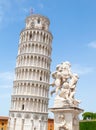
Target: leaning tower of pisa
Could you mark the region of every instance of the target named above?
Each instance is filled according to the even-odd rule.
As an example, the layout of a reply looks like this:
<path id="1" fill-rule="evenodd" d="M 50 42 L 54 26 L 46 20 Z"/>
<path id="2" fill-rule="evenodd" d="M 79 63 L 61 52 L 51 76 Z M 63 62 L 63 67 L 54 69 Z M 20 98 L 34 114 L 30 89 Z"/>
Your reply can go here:
<path id="1" fill-rule="evenodd" d="M 11 130 L 47 130 L 48 107 L 48 99 L 49 85 L 50 73 L 51 53 L 52 47 L 51 49 L 52 39 L 52 35 L 49 31 L 49 26 L 50 22 L 49 21 L 46 17 L 39 15 L 34 14 L 26 18 L 26 28 L 21 31 L 20 36 L 18 51 L 17 60 L 16 58 L 15 78 L 13 84 L 13 92 L 11 98 L 11 107 L 9 113 L 10 119 L 9 117 L 9 122 L 8 129 Z"/>

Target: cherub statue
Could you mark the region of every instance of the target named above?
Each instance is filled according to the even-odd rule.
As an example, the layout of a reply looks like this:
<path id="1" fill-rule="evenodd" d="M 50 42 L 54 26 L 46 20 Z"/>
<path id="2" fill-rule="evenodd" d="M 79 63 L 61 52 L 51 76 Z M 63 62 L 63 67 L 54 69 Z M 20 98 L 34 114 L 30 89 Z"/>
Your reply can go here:
<path id="1" fill-rule="evenodd" d="M 57 87 L 52 91 L 51 92 L 51 96 L 53 93 L 57 93 L 55 94 L 58 95 L 58 91 L 61 89 L 62 85 L 62 79 L 61 72 L 56 71 L 52 73 L 52 78 L 53 76 L 54 82 L 51 84 L 49 85 L 55 87 L 53 86 Z"/>
<path id="2" fill-rule="evenodd" d="M 71 73 L 70 68 L 71 64 L 68 62 L 64 62 L 60 64 L 56 67 L 56 71 L 52 73 L 52 77 L 54 80 L 55 81 L 51 84 L 49 85 L 51 86 L 55 87 L 53 86 L 57 87 L 55 89 L 51 91 L 51 95 L 54 93 L 56 93 L 57 96 L 60 89 L 61 91 L 62 86 L 65 81 L 67 81 L 70 76 Z"/>
<path id="3" fill-rule="evenodd" d="M 65 98 L 63 99 L 68 99 L 69 97 L 70 90 L 69 85 L 69 83 L 68 82 L 64 82 L 62 86 L 61 91 L 59 95 L 59 96 Z"/>
<path id="4" fill-rule="evenodd" d="M 77 74 L 73 74 L 71 78 L 69 83 L 70 89 L 70 99 L 73 99 L 74 97 L 75 92 L 76 88 L 77 80 L 78 82 L 79 76 Z"/>
<path id="5" fill-rule="evenodd" d="M 71 104 L 77 105 L 79 102 L 78 100 L 74 99 L 74 97 L 76 89 L 76 85 L 79 78 L 80 77 L 76 74 L 71 72 L 71 64 L 67 61 L 65 62 L 64 62 L 60 64 L 56 67 L 56 71 L 52 73 L 52 77 L 54 80 L 55 81 L 51 84 L 50 85 L 50 86 L 55 87 L 51 92 L 51 96 L 53 93 L 56 93 L 56 96 L 60 98 L 64 99 L 64 102 L 66 99 L 66 103 L 67 101 L 70 105 Z"/>

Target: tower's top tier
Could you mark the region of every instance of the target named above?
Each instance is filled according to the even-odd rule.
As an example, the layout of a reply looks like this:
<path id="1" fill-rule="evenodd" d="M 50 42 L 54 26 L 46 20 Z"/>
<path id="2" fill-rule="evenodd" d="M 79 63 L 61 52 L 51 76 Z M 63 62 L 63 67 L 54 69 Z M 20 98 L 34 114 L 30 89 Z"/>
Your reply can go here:
<path id="1" fill-rule="evenodd" d="M 44 16 L 36 14 L 32 14 L 32 15 L 27 17 L 26 20 L 26 29 L 32 29 L 30 28 L 36 29 L 36 28 L 44 30 L 45 30 L 49 31 L 48 30 L 50 22 L 48 18 Z"/>

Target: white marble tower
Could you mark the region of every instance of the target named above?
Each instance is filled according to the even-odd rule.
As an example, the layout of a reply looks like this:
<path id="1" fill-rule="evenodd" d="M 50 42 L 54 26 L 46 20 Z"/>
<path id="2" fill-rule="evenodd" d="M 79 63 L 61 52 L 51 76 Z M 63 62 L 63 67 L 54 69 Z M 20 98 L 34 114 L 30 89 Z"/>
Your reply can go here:
<path id="1" fill-rule="evenodd" d="M 49 22 L 48 18 L 45 17 L 40 15 L 34 14 L 26 18 L 26 28 L 21 31 L 20 36 L 18 51 L 18 55 L 16 61 L 15 75 L 15 79 L 13 83 L 13 92 L 11 98 L 11 106 L 9 114 L 10 117 L 9 122 L 8 129 L 11 130 L 47 130 L 48 107 L 48 101 L 49 85 L 50 73 L 51 53 L 52 47 L 51 49 L 52 39 L 52 35 L 49 31 L 49 26 L 50 22 Z"/>

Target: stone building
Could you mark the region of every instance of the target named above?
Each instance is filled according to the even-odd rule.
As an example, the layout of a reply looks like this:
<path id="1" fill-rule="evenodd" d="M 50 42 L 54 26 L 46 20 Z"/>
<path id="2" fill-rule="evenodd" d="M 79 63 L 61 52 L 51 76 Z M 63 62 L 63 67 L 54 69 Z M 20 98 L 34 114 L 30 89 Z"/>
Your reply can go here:
<path id="1" fill-rule="evenodd" d="M 52 35 L 49 30 L 49 26 L 50 22 L 49 19 L 43 16 L 34 14 L 26 18 L 26 28 L 21 31 L 20 36 L 18 51 L 18 55 L 16 60 L 15 77 L 13 84 L 13 92 L 11 98 L 11 107 L 9 113 L 10 118 L 9 121 L 8 126 L 8 130 L 47 130 L 48 124 L 47 126 L 48 116 L 48 97 L 49 87 L 50 71 L 51 55 L 52 47 L 51 49 L 52 39 Z"/>
<path id="2" fill-rule="evenodd" d="M 0 130 L 7 130 L 8 122 L 9 117 L 1 116 L 0 117 Z M 54 119 L 50 119 L 49 117 L 48 122 L 48 129 L 46 130 L 54 130 Z"/>
<path id="3" fill-rule="evenodd" d="M 8 117 L 2 116 L 0 116 L 0 130 L 7 130 L 8 121 Z"/>
<path id="4" fill-rule="evenodd" d="M 54 130 L 54 119 L 50 119 L 49 117 L 48 122 L 48 130 Z"/>

